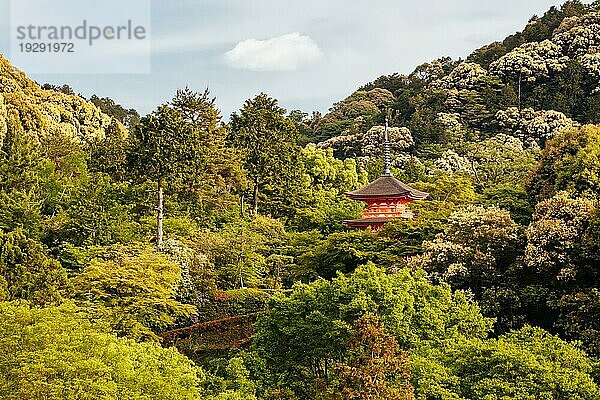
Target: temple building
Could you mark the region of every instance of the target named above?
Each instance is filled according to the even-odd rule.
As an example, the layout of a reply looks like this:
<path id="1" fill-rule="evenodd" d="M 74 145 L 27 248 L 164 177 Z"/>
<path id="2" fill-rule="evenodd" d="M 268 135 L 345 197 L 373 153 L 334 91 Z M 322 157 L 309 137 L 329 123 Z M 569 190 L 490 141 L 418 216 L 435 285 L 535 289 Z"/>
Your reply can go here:
<path id="1" fill-rule="evenodd" d="M 413 213 L 407 204 L 415 200 L 425 199 L 429 194 L 415 189 L 405 184 L 393 176 L 390 170 L 390 145 L 387 130 L 388 125 L 386 120 L 384 138 L 384 171 L 382 175 L 366 186 L 346 194 L 348 198 L 359 201 L 365 202 L 369 207 L 362 212 L 362 218 L 354 220 L 345 220 L 343 223 L 348 226 L 365 228 L 369 228 L 374 231 L 378 230 L 386 223 L 392 220 L 399 219 L 412 219 Z"/>

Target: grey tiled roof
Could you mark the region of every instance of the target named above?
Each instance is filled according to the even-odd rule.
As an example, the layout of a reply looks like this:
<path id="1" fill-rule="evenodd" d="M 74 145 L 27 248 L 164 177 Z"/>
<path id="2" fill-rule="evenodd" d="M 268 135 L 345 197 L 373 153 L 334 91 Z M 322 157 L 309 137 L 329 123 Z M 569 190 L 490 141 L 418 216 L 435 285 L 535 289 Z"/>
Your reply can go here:
<path id="1" fill-rule="evenodd" d="M 405 196 L 415 200 L 423 199 L 427 197 L 428 193 L 417 190 L 405 184 L 391 175 L 383 175 L 364 187 L 348 193 L 347 196 L 352 199 L 370 198 L 383 196 L 394 197 L 398 197 Z"/>

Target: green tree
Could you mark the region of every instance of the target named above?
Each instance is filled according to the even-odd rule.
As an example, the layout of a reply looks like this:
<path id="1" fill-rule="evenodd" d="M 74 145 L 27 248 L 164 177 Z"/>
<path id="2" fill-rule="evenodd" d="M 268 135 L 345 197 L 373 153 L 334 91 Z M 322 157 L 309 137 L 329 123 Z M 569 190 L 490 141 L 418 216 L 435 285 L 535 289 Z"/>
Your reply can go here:
<path id="1" fill-rule="evenodd" d="M 264 359 L 275 386 L 284 386 L 294 390 L 300 398 L 315 398 L 311 391 L 316 378 L 327 384 L 332 380 L 336 363 L 343 362 L 348 353 L 347 343 L 352 336 L 354 323 L 369 312 L 380 318 L 386 333 L 393 335 L 402 350 L 418 349 L 423 346 L 441 346 L 447 341 L 455 341 L 461 338 L 484 338 L 491 327 L 491 320 L 482 317 L 476 304 L 467 300 L 463 294 L 452 294 L 447 285 L 433 286 L 426 280 L 424 271 L 410 272 L 404 269 L 395 274 L 389 274 L 369 263 L 349 275 L 339 275 L 331 281 L 318 280 L 310 284 L 296 284 L 289 294 L 277 293 L 270 299 L 268 311 L 258 322 L 254 345 L 259 355 Z"/>
<path id="2" fill-rule="evenodd" d="M 167 349 L 155 343 L 137 343 L 130 339 L 118 338 L 102 325 L 94 324 L 84 317 L 85 312 L 70 303 L 42 308 L 31 307 L 26 303 L 0 302 L 0 399 L 46 400 L 80 399 L 135 399 L 147 398 L 167 400 L 179 399 L 184 400 L 200 399 L 199 385 L 205 378 L 203 371 L 173 348 Z"/>
<path id="3" fill-rule="evenodd" d="M 600 125 L 587 125 L 579 128 L 566 129 L 547 142 L 546 146 L 542 154 L 540 162 L 530 182 L 529 189 L 531 193 L 541 199 L 552 197 L 557 192 L 563 190 L 575 191 L 577 193 L 588 193 L 595 195 L 600 192 Z"/>
<path id="4" fill-rule="evenodd" d="M 400 351 L 398 344 L 393 336 L 385 333 L 377 317 L 365 313 L 355 324 L 353 333 L 348 345 L 348 353 L 345 360 L 334 367 L 332 382 L 318 395 L 318 399 L 337 400 L 413 400 L 413 390 L 409 382 L 408 358 L 405 352 Z"/>
<path id="5" fill-rule="evenodd" d="M 458 64 L 450 72 L 431 83 L 428 90 L 423 93 L 424 98 L 430 98 L 435 101 L 442 93 L 445 98 L 442 112 L 433 117 L 440 122 L 440 117 L 449 116 L 458 116 L 463 130 L 451 129 L 447 126 L 444 136 L 451 142 L 455 143 L 466 136 L 473 136 L 478 134 L 475 129 L 487 134 L 490 130 L 495 112 L 499 109 L 512 104 L 512 98 L 511 93 L 505 90 L 505 86 L 499 78 L 489 75 L 487 71 L 478 64 L 464 62 Z M 419 108 L 426 104 L 416 102 L 416 114 L 422 112 Z M 431 111 L 424 109 L 425 115 Z"/>
<path id="6" fill-rule="evenodd" d="M 467 157 L 470 162 L 470 166 L 469 170 L 478 186 L 486 188 L 499 185 L 510 184 L 516 187 L 524 187 L 536 165 L 536 157 L 539 150 L 536 148 L 527 148 L 523 145 L 522 141 L 512 136 L 501 134 L 497 135 L 484 141 L 468 145 Z"/>
<path id="7" fill-rule="evenodd" d="M 97 171 L 107 173 L 116 180 L 124 180 L 128 178 L 127 173 L 127 155 L 129 143 L 129 133 L 123 124 L 114 119 L 111 124 L 106 130 L 104 138 L 92 141 L 86 144 L 86 150 L 89 155 L 88 167 L 90 171 Z M 130 132 L 136 127 L 132 126 Z"/>
<path id="8" fill-rule="evenodd" d="M 86 246 L 109 245 L 117 243 L 125 243 L 143 238 L 140 231 L 140 227 L 136 220 L 138 216 L 135 210 L 135 204 L 139 199 L 135 192 L 135 188 L 128 183 L 115 181 L 105 174 L 101 173 L 90 173 L 83 177 L 77 187 L 73 189 L 69 196 L 63 199 L 57 207 L 59 210 L 56 216 L 46 228 L 45 242 L 55 248 L 67 244 L 75 246 Z"/>
<path id="9" fill-rule="evenodd" d="M 42 236 L 44 218 L 41 205 L 45 196 L 48 192 L 43 185 L 49 181 L 48 177 L 52 170 L 52 164 L 44 157 L 41 145 L 35 140 L 19 133 L 10 128 L 5 131 L 0 144 L 0 229 L 11 230 L 18 228 L 22 228 L 31 236 L 35 238 Z"/>
<path id="10" fill-rule="evenodd" d="M 140 114 L 134 109 L 126 109 L 122 106 L 116 103 L 114 100 L 107 97 L 101 98 L 96 95 L 92 95 L 90 101 L 103 112 L 111 116 L 120 122 L 129 130 L 133 130 L 140 120 Z"/>
<path id="11" fill-rule="evenodd" d="M 394 96 L 389 90 L 377 87 L 369 90 L 358 90 L 345 99 L 334 104 L 329 112 L 317 121 L 315 128 L 316 135 L 320 141 L 328 139 L 348 132 L 353 134 L 366 132 L 377 122 L 383 122 L 383 111 L 394 103 Z"/>
<path id="12" fill-rule="evenodd" d="M 514 221 L 525 226 L 531 221 L 535 203 L 523 187 L 517 187 L 511 184 L 505 184 L 491 187 L 484 189 L 480 203 L 486 207 L 495 206 L 509 211 Z"/>
<path id="13" fill-rule="evenodd" d="M 0 230 L 0 301 L 10 301 L 18 299 L 28 300 L 37 305 L 59 304 L 69 293 L 69 287 L 66 272 L 59 263 L 46 255 L 44 250 L 40 244 L 27 237 L 21 229 L 5 233 Z"/>
<path id="14" fill-rule="evenodd" d="M 394 240 L 384 237 L 380 237 L 367 230 L 353 230 L 353 231 L 333 233 L 309 249 L 298 257 L 298 262 L 305 271 L 311 271 L 316 275 L 328 279 L 335 277 L 338 272 L 349 273 L 355 270 L 358 266 L 371 261 L 379 265 L 391 265 L 402 260 L 401 254 L 394 252 Z"/>
<path id="15" fill-rule="evenodd" d="M 175 299 L 177 290 L 181 280 L 181 269 L 165 255 L 149 248 L 140 246 L 136 248 L 132 246 L 127 248 L 121 247 L 109 248 L 91 261 L 80 274 L 73 278 L 76 302 L 88 311 L 91 318 L 99 318 L 107 320 L 119 336 L 156 339 L 156 334 L 173 324 L 178 317 L 185 317 L 195 312 L 195 306 L 180 303 Z"/>
<path id="16" fill-rule="evenodd" d="M 72 87 L 71 87 L 67 84 L 59 85 L 55 85 L 48 83 L 46 83 L 41 86 L 42 89 L 47 90 L 52 90 L 61 93 L 69 95 L 75 95 L 75 93 Z"/>
<path id="17" fill-rule="evenodd" d="M 219 278 L 220 284 L 230 288 L 237 287 L 244 288 L 248 285 L 252 287 L 259 287 L 265 283 L 263 279 L 267 277 L 269 256 L 284 244 L 286 240 L 286 234 L 283 224 L 277 220 L 267 217 L 258 215 L 242 220 L 235 220 L 227 224 L 219 232 L 206 232 L 201 239 L 200 250 L 207 255 L 214 265 L 215 272 Z"/>
<path id="18" fill-rule="evenodd" d="M 218 370 L 208 383 L 211 392 L 217 392 L 216 394 L 207 396 L 207 400 L 256 400 L 255 391 L 256 393 L 256 383 L 250 377 L 250 372 L 246 366 L 242 357 L 232 357 Z"/>
<path id="19" fill-rule="evenodd" d="M 465 209 L 457 210 L 450 215 L 443 231 L 434 240 L 423 242 L 424 253 L 417 260 L 417 264 L 429 272 L 434 280 L 449 282 L 454 289 L 469 290 L 481 304 L 484 315 L 497 318 L 496 330 L 502 332 L 513 327 L 522 325 L 524 321 L 523 310 L 520 310 L 519 287 L 523 284 L 522 267 L 519 263 L 523 252 L 523 240 L 521 228 L 512 220 L 509 212 L 495 207 L 485 208 L 478 206 L 470 206 Z"/>
<path id="20" fill-rule="evenodd" d="M 134 130 L 132 147 L 130 154 L 130 163 L 140 178 L 144 178 L 155 182 L 157 189 L 157 230 L 156 241 L 157 245 L 161 245 L 163 241 L 164 195 L 165 180 L 178 178 L 195 173 L 200 166 L 198 163 L 200 151 L 199 147 L 202 139 L 201 132 L 186 122 L 181 112 L 167 105 L 162 105 L 155 111 L 141 120 L 139 126 Z"/>
<path id="21" fill-rule="evenodd" d="M 234 193 L 247 186 L 245 172 L 242 167 L 242 161 L 240 151 L 230 146 L 226 140 L 228 132 L 222 123 L 220 114 L 215 104 L 215 98 L 211 98 L 208 89 L 203 92 L 196 92 L 186 87 L 177 91 L 174 97 L 170 102 L 171 107 L 180 112 L 186 122 L 196 131 L 195 139 L 199 141 L 197 155 L 194 163 L 196 170 L 191 174 L 184 174 L 177 182 L 177 188 L 175 202 L 180 203 L 180 207 L 199 220 L 206 220 L 209 215 L 217 213 L 222 214 L 236 206 L 238 200 Z"/>
<path id="22" fill-rule="evenodd" d="M 527 400 L 550 399 L 556 400 L 579 399 L 596 399 L 600 394 L 600 390 L 592 378 L 593 364 L 583 351 L 557 337 L 551 335 L 539 328 L 525 327 L 519 330 L 509 333 L 498 338 L 484 341 L 472 341 L 459 344 L 448 353 L 450 369 L 460 378 L 460 394 L 462 398 L 473 399 L 520 399 Z"/>
<path id="23" fill-rule="evenodd" d="M 339 160 L 334 157 L 331 149 L 325 150 L 319 149 L 311 144 L 302 149 L 301 159 L 302 171 L 301 186 L 294 212 L 287 224 L 296 230 L 303 231 L 313 229 L 319 229 L 324 232 L 329 233 L 343 229 L 342 223 L 343 219 L 352 219 L 358 216 L 362 205 L 346 198 L 345 193 L 355 189 L 366 182 L 364 174 L 358 174 L 356 163 L 353 159 Z"/>
<path id="24" fill-rule="evenodd" d="M 429 193 L 428 199 L 444 203 L 452 207 L 466 205 L 474 203 L 478 198 L 473 181 L 469 176 L 463 173 L 454 173 L 438 170 L 425 182 L 416 182 L 412 186 L 418 189 Z"/>
<path id="25" fill-rule="evenodd" d="M 596 287 L 583 287 L 577 288 L 562 296 L 556 304 L 557 309 L 560 311 L 560 317 L 557 323 L 557 327 L 564 332 L 568 338 L 573 338 L 580 341 L 584 344 L 584 348 L 591 356 L 598 357 L 600 354 L 600 322 L 597 317 L 600 312 L 600 290 Z"/>
<path id="26" fill-rule="evenodd" d="M 304 146 L 308 144 L 316 141 L 314 127 L 320 118 L 320 114 L 314 111 L 311 117 L 309 117 L 309 114 L 304 112 L 300 110 L 293 110 L 288 113 L 288 119 L 292 120 L 296 126 L 298 130 L 299 134 L 298 143 L 300 146 Z"/>
<path id="27" fill-rule="evenodd" d="M 251 100 L 247 100 L 239 113 L 233 113 L 231 117 L 230 131 L 230 139 L 234 146 L 241 150 L 244 156 L 244 164 L 253 185 L 253 192 L 252 197 L 254 214 L 258 213 L 259 195 L 262 189 L 268 189 L 276 194 L 274 198 L 270 198 L 270 203 L 284 205 L 293 194 L 289 187 L 297 184 L 299 180 L 299 155 L 300 149 L 297 143 L 298 130 L 292 121 L 285 117 L 286 110 L 278 106 L 277 101 L 262 93 Z M 281 210 L 275 209 L 273 215 L 281 215 Z"/>

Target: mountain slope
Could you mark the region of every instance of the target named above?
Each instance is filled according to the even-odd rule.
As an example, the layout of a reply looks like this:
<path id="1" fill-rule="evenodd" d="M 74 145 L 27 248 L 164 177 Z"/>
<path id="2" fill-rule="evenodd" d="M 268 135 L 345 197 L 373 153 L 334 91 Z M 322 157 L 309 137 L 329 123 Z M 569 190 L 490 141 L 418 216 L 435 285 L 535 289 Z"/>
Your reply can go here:
<path id="1" fill-rule="evenodd" d="M 43 90 L 37 83 L 30 79 L 22 72 L 10 64 L 7 59 L 0 55 L 0 139 L 9 128 L 15 132 L 24 132 L 43 140 L 55 135 L 71 139 L 78 143 L 104 139 L 107 130 L 113 122 L 112 118 L 102 112 L 90 102 L 78 96 L 65 94 L 52 90 Z"/>
<path id="2" fill-rule="evenodd" d="M 373 125 L 382 124 L 385 112 L 392 112 L 391 124 L 410 128 L 415 143 L 413 154 L 430 159 L 439 156 L 441 149 L 456 141 L 486 139 L 498 133 L 516 134 L 526 140 L 531 139 L 541 144 L 561 127 L 568 125 L 573 121 L 581 123 L 600 123 L 600 1 L 585 5 L 578 1 L 569 1 L 559 9 L 553 8 L 539 18 L 534 16 L 523 31 L 477 50 L 464 61 L 444 58 L 420 65 L 410 75 L 394 74 L 383 76 L 364 86 L 346 99 L 334 105 L 329 113 L 311 122 L 317 139 L 324 140 L 336 136 L 367 132 Z M 393 96 L 377 105 L 356 102 L 357 98 L 364 97 L 375 91 L 385 92 Z"/>

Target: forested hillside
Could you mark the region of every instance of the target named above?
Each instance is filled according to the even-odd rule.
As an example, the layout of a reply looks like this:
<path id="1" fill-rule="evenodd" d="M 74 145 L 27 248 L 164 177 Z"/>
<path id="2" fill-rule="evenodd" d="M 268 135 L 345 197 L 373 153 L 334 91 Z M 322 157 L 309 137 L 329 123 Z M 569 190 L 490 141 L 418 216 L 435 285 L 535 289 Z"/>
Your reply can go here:
<path id="1" fill-rule="evenodd" d="M 393 72 L 361 87 L 323 114 L 283 109 L 276 100 L 261 92 L 228 118 L 222 118 L 211 93 L 183 88 L 145 117 L 106 98 L 85 99 L 67 86 L 38 85 L 0 55 L 0 399 L 325 399 L 474 399 L 600 399 L 600 3 L 568 2 L 531 19 L 523 31 L 474 51 L 462 61 L 442 58 L 422 64 L 408 75 Z M 344 196 L 380 175 L 383 168 L 383 124 L 388 118 L 393 175 L 431 196 L 411 204 L 415 219 L 390 221 L 378 232 L 348 228 L 341 222 L 358 217 L 364 205 Z"/>

